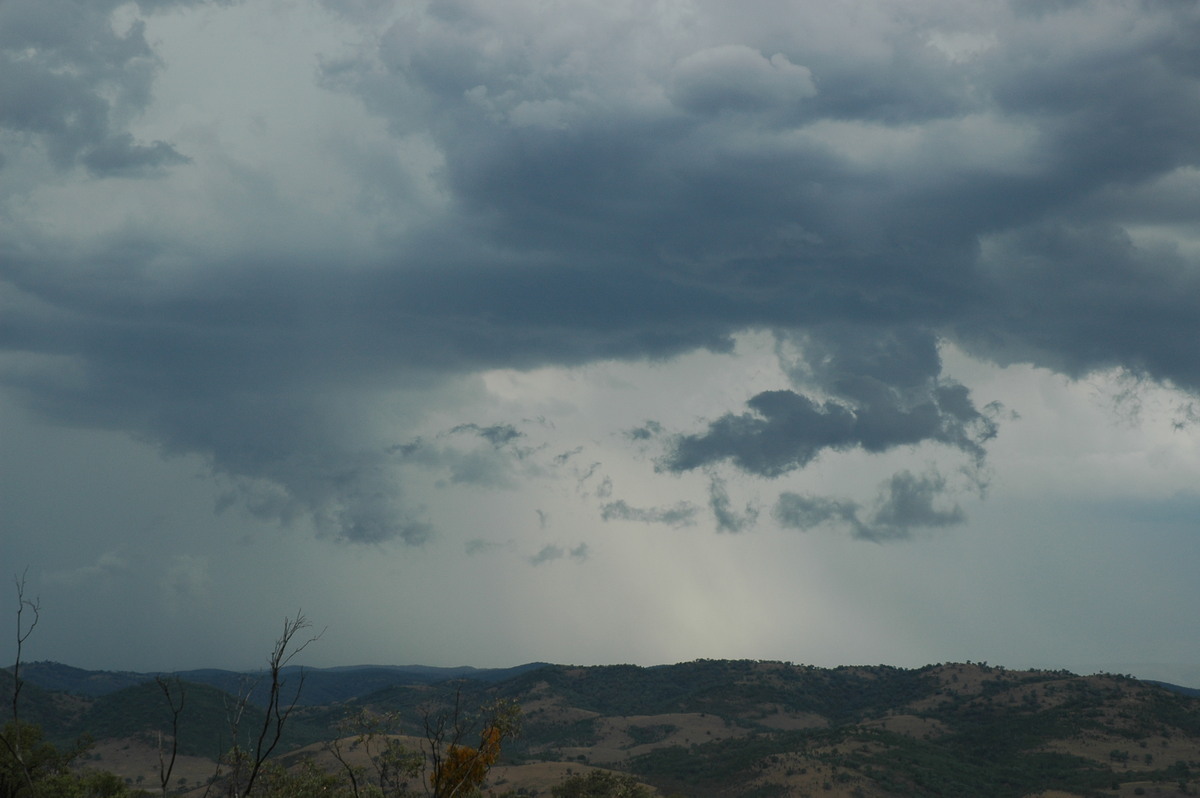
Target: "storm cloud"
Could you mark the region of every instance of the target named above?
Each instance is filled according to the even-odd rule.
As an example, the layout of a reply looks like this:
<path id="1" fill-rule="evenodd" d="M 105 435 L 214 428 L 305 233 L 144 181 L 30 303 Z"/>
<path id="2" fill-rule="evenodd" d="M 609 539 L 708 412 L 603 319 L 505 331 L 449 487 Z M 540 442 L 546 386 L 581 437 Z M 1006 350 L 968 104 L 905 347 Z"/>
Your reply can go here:
<path id="1" fill-rule="evenodd" d="M 313 517 L 332 536 L 361 541 L 429 539 L 391 442 L 374 439 L 361 419 L 395 391 L 394 422 L 415 429 L 457 381 L 490 370 L 665 359 L 697 351 L 730 352 L 740 332 L 773 330 L 788 383 L 751 394 L 688 433 L 679 418 L 659 466 L 680 473 L 724 463 L 769 479 L 805 470 L 824 452 L 881 453 L 932 442 L 982 464 L 997 422 L 942 368 L 938 346 L 951 343 L 984 362 L 1033 364 L 1074 376 L 1117 367 L 1193 391 L 1200 382 L 1190 343 L 1200 334 L 1200 280 L 1191 218 L 1198 189 L 1200 16 L 1192 4 L 918 4 L 905 13 L 867 2 L 865 22 L 815 3 L 743 13 L 699 1 L 678 15 L 663 4 L 432 2 L 418 5 L 330 4 L 351 45 L 312 53 L 304 87 L 377 123 L 393 149 L 335 139 L 328 150 L 347 201 L 330 212 L 320 191 L 289 192 L 290 177 L 220 153 L 220 139 L 193 133 L 192 148 L 138 128 L 167 62 L 145 31 L 170 4 L 7 2 L 0 13 L 0 122 L 10 215 L 0 231 L 4 387 L 36 413 L 60 423 L 121 430 L 170 450 L 205 456 L 215 472 L 242 483 L 229 494 L 261 515 Z M 56 179 L 135 182 L 186 197 L 205 173 L 228 179 L 186 235 L 154 209 L 79 227 L 66 242 L 37 190 Z M 504 418 L 474 429 L 491 448 L 468 455 L 427 444 L 406 454 L 466 485 L 503 483 Z M 719 529 L 745 526 L 713 481 L 709 499 Z M 881 529 L 907 530 L 913 524 L 880 516 Z M 631 505 L 609 504 L 611 514 L 639 517 Z"/>
<path id="2" fill-rule="evenodd" d="M 1194 547 L 1200 443 L 1200 227 L 1200 8 L 1187 2 L 861 0 L 851 3 L 581 0 L 238 0 L 3 0 L 0 20 L 0 561 L 30 565 L 31 588 L 55 605 L 31 655 L 119 669 L 255 665 L 281 614 L 300 606 L 344 637 L 323 656 L 377 663 L 667 662 L 705 656 L 910 664 L 965 659 L 1077 668 L 1107 657 L 1196 662 Z"/>
<path id="3" fill-rule="evenodd" d="M 119 126 L 121 120 L 141 111 L 150 100 L 154 77 L 160 64 L 145 37 L 145 22 L 133 19 L 124 30 L 116 29 L 111 17 L 121 3 L 108 0 L 97 2 L 13 0 L 0 9 L 0 130 L 9 135 L 4 149 L 17 145 L 10 134 L 25 134 L 27 144 L 41 148 L 56 166 L 65 169 L 81 162 L 95 177 L 152 173 L 159 168 L 187 162 L 187 158 L 165 141 L 141 144 Z M 186 4 L 182 3 L 142 3 L 141 9 Z"/>
<path id="4" fill-rule="evenodd" d="M 865 508 L 853 500 L 840 500 L 786 492 L 781 495 L 773 509 L 773 517 L 783 526 L 805 531 L 824 525 L 845 526 L 857 538 L 878 542 L 910 538 L 914 530 L 952 526 L 964 523 L 967 517 L 959 505 L 954 504 L 948 508 L 936 508 L 933 503 L 946 491 L 945 479 L 937 474 L 915 475 L 905 470 L 894 475 L 880 487 L 879 493 L 871 508 Z"/>

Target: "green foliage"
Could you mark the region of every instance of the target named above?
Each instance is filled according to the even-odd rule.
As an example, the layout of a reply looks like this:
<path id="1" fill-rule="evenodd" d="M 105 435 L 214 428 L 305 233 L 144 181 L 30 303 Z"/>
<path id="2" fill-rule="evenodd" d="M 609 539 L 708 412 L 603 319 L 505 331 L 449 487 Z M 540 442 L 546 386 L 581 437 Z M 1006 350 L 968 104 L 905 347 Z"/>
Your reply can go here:
<path id="1" fill-rule="evenodd" d="M 865 776 L 885 788 L 890 794 L 934 797 L 971 795 L 983 798 L 1009 798 L 1052 789 L 1088 796 L 1111 786 L 1113 773 L 1079 757 L 1049 752 L 1019 751 L 1007 746 L 988 751 L 976 748 L 973 741 L 964 748 L 961 738 L 931 742 L 885 732 L 857 731 L 843 738 L 842 743 L 873 743 L 870 747 L 843 745 L 839 754 L 822 756 L 823 761 L 845 771 Z"/>
<path id="2" fill-rule="evenodd" d="M 363 708 L 338 724 L 336 737 L 327 743 L 327 748 L 341 766 L 341 773 L 357 795 L 368 795 L 372 798 L 390 798 L 408 795 L 411 780 L 420 777 L 425 765 L 425 756 L 421 753 L 409 749 L 393 736 L 399 719 L 393 714 L 374 715 Z M 360 751 L 366 755 L 367 766 L 352 764 L 351 759 L 354 751 Z"/>
<path id="3" fill-rule="evenodd" d="M 132 798 L 144 793 L 130 791 L 120 778 L 110 773 L 102 772 L 77 773 L 71 767 L 85 749 L 83 744 L 63 752 L 44 739 L 40 727 L 27 723 L 16 723 L 10 721 L 0 733 L 0 795 L 4 798 Z"/>
<path id="4" fill-rule="evenodd" d="M 596 769 L 584 773 L 572 775 L 550 790 L 553 798 L 650 798 L 654 794 L 629 775 Z"/>
<path id="5" fill-rule="evenodd" d="M 699 660 L 695 662 L 647 668 L 629 665 L 582 668 L 551 666 L 527 673 L 509 682 L 514 689 L 529 689 L 538 682 L 548 683 L 554 694 L 562 696 L 573 706 L 607 715 L 639 715 L 684 712 L 701 712 L 730 718 L 738 716 L 754 705 L 775 705 L 790 711 L 819 713 L 840 722 L 876 715 L 894 706 L 931 694 L 935 688 L 924 672 L 888 667 L 822 669 L 774 664 L 767 677 L 762 671 L 763 663 L 748 660 L 732 661 Z"/>
<path id="6" fill-rule="evenodd" d="M 430 788 L 431 759 L 401 744 L 398 734 L 424 736 L 423 719 L 454 712 L 457 705 L 487 707 L 502 699 L 534 704 L 538 709 L 523 719 L 520 740 L 504 744 L 504 762 L 581 759 L 613 728 L 626 727 L 633 745 L 661 743 L 681 728 L 697 739 L 691 722 L 664 718 L 614 724 L 604 718 L 691 712 L 709 717 L 699 728 L 708 743 L 662 748 L 615 765 L 637 774 L 577 775 L 560 785 L 554 795 L 569 798 L 642 783 L 695 798 L 780 794 L 783 775 L 813 774 L 816 795 L 825 781 L 838 793 L 1005 798 L 1055 789 L 1081 796 L 1111 794 L 1115 786 L 1145 781 L 1194 787 L 1200 761 L 1171 762 L 1154 739 L 1151 759 L 1145 749 L 1150 738 L 1193 739 L 1200 737 L 1200 700 L 1117 677 L 1080 678 L 1064 673 L 1026 673 L 976 666 L 905 671 L 884 666 L 824 669 L 775 663 L 703 661 L 655 668 L 546 666 L 500 682 L 458 681 L 395 687 L 340 706 L 302 708 L 287 722 L 291 742 L 327 738 L 349 709 L 358 726 L 341 728 L 342 766 L 331 774 L 287 755 L 263 772 L 253 795 L 340 798 L 409 798 Z M 89 717 L 98 736 L 139 734 L 153 743 L 157 730 L 169 731 L 170 712 L 157 686 L 150 682 L 105 700 L 43 696 L 28 688 L 29 706 L 60 710 L 59 730 L 42 741 L 61 745 Z M 180 722 L 181 751 L 209 756 L 230 745 L 227 709 L 236 700 L 210 688 L 187 684 L 187 704 Z M 443 761 L 464 766 L 495 759 L 494 752 L 479 734 L 488 712 L 444 726 Z M 54 758 L 71 758 L 50 746 L 38 778 L 54 796 L 126 796 L 115 777 L 84 785 Z M 828 727 L 787 732 L 771 726 L 778 711 L 821 715 Z M 1096 761 L 1054 752 L 1061 742 L 1081 737 L 1109 740 Z M 258 710 L 247 707 L 242 729 L 258 727 Z M 44 798 L 17 783 L 13 796 Z M 927 722 L 895 721 L 892 717 L 916 715 Z M 32 739 L 21 750 L 34 752 Z M 895 732 L 916 729 L 914 737 Z"/>
<path id="7" fill-rule="evenodd" d="M 96 739 L 136 737 L 155 745 L 159 733 L 169 736 L 171 729 L 171 715 L 161 690 L 154 682 L 148 682 L 100 697 L 80 720 Z M 184 683 L 179 685 L 185 692 L 185 702 L 180 718 L 179 754 L 210 757 L 231 746 L 228 714 L 235 701 L 232 697 L 216 689 L 202 685 Z M 243 726 L 250 728 L 262 722 L 263 712 L 253 707 L 246 707 Z"/>
<path id="8" fill-rule="evenodd" d="M 113 692 L 98 699 L 63 732 L 80 732 L 85 729 L 95 739 L 136 737 L 152 745 L 157 743 L 159 733 L 169 736 L 171 729 L 171 713 L 159 686 L 152 681 Z M 229 719 L 238 702 L 237 698 L 213 687 L 201 684 L 170 682 L 172 690 L 183 689 L 185 700 L 179 723 L 179 754 L 210 758 L 232 746 Z M 300 714 L 285 727 L 282 745 L 289 749 L 326 739 L 328 727 L 306 723 Z M 244 748 L 251 744 L 250 733 L 262 726 L 264 711 L 248 704 L 243 711 L 241 728 L 244 738 L 237 742 Z"/>
<path id="9" fill-rule="evenodd" d="M 788 732 L 776 734 L 756 734 L 745 737 L 735 738 L 690 747 L 676 746 L 658 749 L 630 760 L 628 768 L 654 782 L 683 791 L 690 795 L 699 794 L 701 787 L 706 791 L 721 791 L 749 781 L 759 762 L 771 756 L 792 751 L 804 746 L 812 735 L 804 732 Z"/>
<path id="10" fill-rule="evenodd" d="M 86 702 L 82 699 L 73 699 L 41 689 L 23 679 L 20 697 L 20 720 L 42 728 L 45 737 L 61 745 L 68 744 L 78 735 L 78 720 L 80 713 L 86 709 Z M 11 671 L 3 668 L 0 672 L 0 696 L 11 699 L 14 684 Z"/>
<path id="11" fill-rule="evenodd" d="M 254 791 L 255 798 L 349 798 L 354 794 L 342 775 L 327 773 L 319 768 L 311 758 L 306 758 L 297 766 L 287 770 L 278 762 L 269 763 L 265 766 Z"/>
<path id="12" fill-rule="evenodd" d="M 650 744 L 662 741 L 678 730 L 678 726 L 671 724 L 656 724 L 643 726 L 629 726 L 626 731 L 633 741 L 634 745 Z"/>

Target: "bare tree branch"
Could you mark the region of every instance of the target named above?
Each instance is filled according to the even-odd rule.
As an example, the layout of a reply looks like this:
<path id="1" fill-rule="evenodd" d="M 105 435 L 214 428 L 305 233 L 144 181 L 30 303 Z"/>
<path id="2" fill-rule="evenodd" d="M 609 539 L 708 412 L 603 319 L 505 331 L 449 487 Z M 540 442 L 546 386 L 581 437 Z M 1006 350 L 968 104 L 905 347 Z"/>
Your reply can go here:
<path id="1" fill-rule="evenodd" d="M 266 712 L 253 755 L 253 762 L 244 793 L 249 795 L 265 761 L 275 749 L 282 737 L 284 726 L 297 704 L 305 679 L 305 673 L 301 670 L 298 684 L 289 702 L 285 706 L 283 692 L 286 683 L 281 673 L 291 660 L 323 635 L 325 629 L 296 646 L 296 636 L 313 625 L 299 609 L 295 618 L 285 618 L 283 632 L 277 640 L 268 661 L 270 684 Z"/>
<path id="2" fill-rule="evenodd" d="M 171 713 L 171 747 L 169 761 L 164 754 L 161 731 L 159 735 L 159 763 L 161 790 L 163 796 L 167 796 L 169 780 L 177 758 L 179 721 L 186 700 L 186 690 L 178 677 L 173 677 L 178 696 L 178 703 L 173 695 L 170 682 L 161 676 L 156 676 L 155 680 L 163 693 Z"/>
<path id="3" fill-rule="evenodd" d="M 40 599 L 36 598 L 32 600 L 25 597 L 27 566 L 20 577 L 13 577 L 16 587 L 18 603 L 16 614 L 16 651 L 14 665 L 12 670 L 13 674 L 12 715 L 14 723 L 19 723 L 18 703 L 23 681 L 20 677 L 20 668 L 24 644 L 36 627 L 40 619 Z M 23 620 L 24 613 L 28 609 L 32 614 L 32 619 L 26 627 Z"/>
<path id="4" fill-rule="evenodd" d="M 12 718 L 11 735 L 0 733 L 0 741 L 16 763 L 31 793 L 35 789 L 29 765 L 26 763 L 21 743 L 22 725 L 19 719 L 19 697 L 24 681 L 19 677 L 24 643 L 30 636 L 40 620 L 40 599 L 26 599 L 26 581 L 28 566 L 19 577 L 14 577 L 17 595 L 16 628 L 16 652 L 12 670 L 13 682 L 11 704 Z M 27 610 L 32 613 L 32 619 L 26 623 L 24 617 Z"/>

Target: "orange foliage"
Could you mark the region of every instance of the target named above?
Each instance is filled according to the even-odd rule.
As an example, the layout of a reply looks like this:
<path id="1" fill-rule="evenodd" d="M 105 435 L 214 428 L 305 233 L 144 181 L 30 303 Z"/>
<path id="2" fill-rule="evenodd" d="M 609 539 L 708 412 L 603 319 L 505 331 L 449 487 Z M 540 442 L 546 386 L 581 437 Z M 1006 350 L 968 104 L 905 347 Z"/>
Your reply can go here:
<path id="1" fill-rule="evenodd" d="M 486 728 L 481 736 L 480 749 L 465 746 L 451 745 L 444 759 L 432 775 L 432 784 L 435 796 L 452 796 L 471 793 L 483 782 L 490 768 L 499 757 L 502 732 L 494 726 Z"/>

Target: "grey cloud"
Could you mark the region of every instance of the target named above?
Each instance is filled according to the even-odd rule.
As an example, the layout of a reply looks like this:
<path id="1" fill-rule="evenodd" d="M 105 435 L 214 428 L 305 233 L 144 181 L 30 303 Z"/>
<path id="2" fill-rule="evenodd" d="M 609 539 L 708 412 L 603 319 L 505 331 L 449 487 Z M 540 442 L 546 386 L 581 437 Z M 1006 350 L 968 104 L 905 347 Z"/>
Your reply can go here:
<path id="1" fill-rule="evenodd" d="M 646 441 L 658 436 L 664 431 L 661 423 L 649 419 L 646 423 L 639 427 L 628 430 L 626 434 L 629 439 L 635 441 Z"/>
<path id="2" fill-rule="evenodd" d="M 156 141 L 149 145 L 138 145 L 129 133 L 112 136 L 85 151 L 80 161 L 96 176 L 122 176 L 135 177 L 155 173 L 163 167 L 190 162 L 189 158 L 180 154 L 170 145 L 162 141 Z"/>
<path id="3" fill-rule="evenodd" d="M 121 3 L 111 0 L 78 3 L 71 0 L 11 0 L 0 7 L 0 128 L 36 136 L 58 167 L 69 167 L 80 159 L 93 174 L 133 176 L 188 160 L 168 143 L 159 141 L 146 145 L 136 143 L 130 134 L 119 129 L 120 121 L 140 111 L 149 102 L 151 83 L 160 63 L 145 38 L 145 23 L 136 19 L 125 32 L 115 31 L 109 16 Z M 144 4 L 144 10 L 164 4 Z"/>
<path id="4" fill-rule="evenodd" d="M 824 448 L 851 445 L 854 441 L 855 415 L 843 406 L 829 401 L 819 405 L 805 397 L 790 391 L 770 391 L 758 394 L 747 402 L 752 412 L 739 415 L 728 414 L 711 423 L 707 432 L 697 435 L 681 436 L 674 442 L 671 451 L 659 462 L 662 468 L 672 471 L 687 471 L 728 459 L 745 471 L 773 478 L 808 464 Z"/>
<path id="5" fill-rule="evenodd" d="M 714 475 L 710 475 L 709 488 L 709 503 L 718 532 L 739 533 L 753 527 L 757 521 L 759 509 L 749 502 L 742 510 L 735 509 L 724 480 Z"/>
<path id="6" fill-rule="evenodd" d="M 461 432 L 472 432 L 490 443 L 495 447 L 499 448 L 523 436 L 521 432 L 511 425 L 507 424 L 492 425 L 485 427 L 473 423 L 459 424 L 450 430 L 451 434 Z"/>
<path id="7" fill-rule="evenodd" d="M 675 103 L 691 112 L 714 113 L 724 110 L 753 111 L 792 105 L 817 93 L 808 68 L 792 63 L 785 54 L 777 53 L 768 58 L 758 51 L 745 45 L 722 45 L 693 53 L 681 59 L 674 67 L 668 94 Z"/>
<path id="8" fill-rule="evenodd" d="M 529 562 L 535 566 L 541 565 L 556 560 L 562 559 L 566 553 L 562 547 L 551 544 L 547 544 L 534 555 L 529 558 Z"/>
<path id="9" fill-rule="evenodd" d="M 202 249 L 159 230 L 132 229 L 81 252 L 5 229 L 0 262 L 0 347 L 51 363 L 44 374 L 6 367 L 1 379 L 31 407 L 61 422 L 125 430 L 177 451 L 201 453 L 220 473 L 276 486 L 275 514 L 309 513 L 370 540 L 391 533 L 421 538 L 420 514 L 381 472 L 407 456 L 438 465 L 464 484 L 502 484 L 512 453 L 476 433 L 478 448 L 365 451 L 341 439 L 347 421 L 314 396 L 430 384 L 473 370 L 668 357 L 700 348 L 730 352 L 732 335 L 744 329 L 773 329 L 797 351 L 787 389 L 761 393 L 700 431 L 677 438 L 662 466 L 681 471 L 727 460 L 755 475 L 774 476 L 805 466 L 823 451 L 857 448 L 874 453 L 927 440 L 953 447 L 979 463 L 996 423 L 941 371 L 935 344 L 947 339 L 986 359 L 1040 364 L 1073 375 L 1120 366 L 1192 391 L 1199 389 L 1200 279 L 1187 247 L 1149 244 L 1126 231 L 1190 223 L 1199 154 L 1200 21 L 1189 4 L 1077 4 L 1046 8 L 983 3 L 961 19 L 995 44 L 973 57 L 956 61 L 929 45 L 947 9 L 936 2 L 828 42 L 825 6 L 799 3 L 780 19 L 739 12 L 736 29 L 713 7 L 698 7 L 694 26 L 680 27 L 647 4 L 613 12 L 610 4 L 433 3 L 380 32 L 382 5 L 368 0 L 348 5 L 345 19 L 364 21 L 360 51 L 323 62 L 321 85 L 358 99 L 398 137 L 420 137 L 438 157 L 430 178 L 445 201 L 375 248 L 339 253 L 337 264 L 278 239 Z M 159 63 L 140 26 L 113 32 L 110 2 L 11 0 L 0 7 L 0 127 L 31 137 L 65 167 L 90 156 L 99 175 L 144 174 L 179 160 L 170 144 L 131 142 L 119 121 L 145 107 Z M 747 516 L 715 502 L 719 525 L 732 529 Z M 154 269 L 174 263 L 181 277 L 166 287 Z"/>
<path id="10" fill-rule="evenodd" d="M 564 466 L 569 462 L 571 458 L 583 451 L 583 446 L 578 446 L 568 451 L 560 453 L 553 458 L 553 461 L 556 466 Z"/>
<path id="11" fill-rule="evenodd" d="M 527 559 L 532 565 L 536 566 L 568 557 L 573 560 L 584 561 L 589 557 L 589 548 L 585 542 L 569 549 L 553 544 L 547 544 L 534 555 Z"/>
<path id="12" fill-rule="evenodd" d="M 218 502 L 216 509 L 223 512 L 236 504 L 258 518 L 289 525 L 308 518 L 319 535 L 355 543 L 383 543 L 396 540 L 411 545 L 422 545 L 434 534 L 432 527 L 404 495 L 397 476 L 382 453 L 359 452 L 352 454 L 339 447 L 326 447 L 310 439 L 301 448 L 293 437 L 287 444 L 310 454 L 323 448 L 325 454 L 307 463 L 304 458 L 245 452 L 237 461 L 230 459 L 227 451 L 219 448 L 210 452 L 215 471 L 232 476 L 233 485 Z"/>
<path id="13" fill-rule="evenodd" d="M 473 423 L 463 423 L 439 434 L 432 440 L 417 439 L 389 447 L 387 451 L 403 462 L 446 471 L 451 483 L 501 488 L 513 488 L 518 484 L 517 477 L 539 471 L 538 465 L 527 461 L 535 449 L 515 445 L 525 434 L 509 424 L 483 426 Z M 482 441 L 485 446 L 473 445 L 474 441 Z"/>
<path id="14" fill-rule="evenodd" d="M 606 499 L 612 495 L 613 485 L 612 481 L 610 477 L 605 476 L 597 488 L 596 493 L 597 498 Z"/>
<path id="15" fill-rule="evenodd" d="M 874 453 L 931 440 L 966 452 L 977 466 L 985 459 L 984 444 L 998 432 L 995 420 L 976 409 L 965 386 L 940 380 L 941 364 L 935 336 L 930 330 L 910 327 L 884 328 L 832 324 L 816 327 L 804 333 L 778 333 L 777 354 L 794 384 L 808 386 L 831 398 L 819 401 L 792 390 L 765 391 L 746 401 L 750 412 L 736 415 L 729 413 L 711 422 L 704 433 L 675 436 L 658 464 L 668 471 L 687 471 L 727 459 L 746 472 L 774 478 L 807 465 L 825 450 L 842 451 L 855 448 Z M 798 348 L 799 356 L 788 355 L 788 344 Z"/>
<path id="16" fill-rule="evenodd" d="M 935 473 L 917 476 L 905 470 L 894 475 L 882 485 L 873 506 L 867 511 L 855 501 L 809 496 L 788 492 L 782 493 L 772 511 L 774 519 L 783 526 L 803 530 L 829 525 L 848 527 L 854 537 L 875 542 L 884 542 L 910 538 L 914 529 L 946 527 L 965 523 L 966 515 L 957 503 L 947 509 L 940 509 L 933 504 L 946 490 L 945 478 Z"/>
<path id="17" fill-rule="evenodd" d="M 659 462 L 661 468 L 678 473 L 729 460 L 744 471 L 764 477 L 777 477 L 807 465 L 824 450 L 842 451 L 856 447 L 875 454 L 895 447 L 933 441 L 960 448 L 977 458 L 984 456 L 981 442 L 995 435 L 994 423 L 972 409 L 965 420 L 955 412 L 964 410 L 963 390 L 941 388 L 921 403 L 907 407 L 893 401 L 894 397 L 882 390 L 857 407 L 829 400 L 820 403 L 790 390 L 763 391 L 747 401 L 750 412 L 738 415 L 727 414 L 714 421 L 702 434 L 678 436 Z M 942 407 L 943 394 L 951 408 Z"/>
<path id="18" fill-rule="evenodd" d="M 854 501 L 830 499 L 826 497 L 808 496 L 789 492 L 781 494 L 771 514 L 781 525 L 806 531 L 828 523 L 839 523 L 848 525 L 855 529 L 862 528 L 857 516 L 861 506 Z"/>
<path id="19" fill-rule="evenodd" d="M 475 555 L 510 548 L 512 547 L 512 541 L 503 542 L 503 543 L 477 538 L 468 541 L 464 546 L 465 553 L 469 555 Z"/>
<path id="20" fill-rule="evenodd" d="M 416 545 L 428 539 L 432 531 L 419 506 L 405 495 L 395 470 L 396 457 L 380 447 L 363 447 L 347 441 L 356 426 L 346 415 L 352 407 L 334 413 L 321 399 L 302 392 L 246 392 L 234 398 L 223 392 L 239 382 L 221 383 L 219 369 L 194 371 L 203 360 L 172 364 L 164 358 L 171 348 L 155 351 L 154 341 L 127 340 L 130 350 L 112 356 L 102 371 L 79 368 L 68 357 L 52 358 L 42 367 L 6 372 L 5 388 L 42 417 L 105 429 L 125 430 L 158 445 L 164 454 L 196 454 L 231 485 L 214 509 L 239 505 L 256 517 L 290 525 L 307 518 L 319 535 L 346 541 L 376 543 L 397 540 Z M 103 348 L 112 342 L 87 341 Z"/>
<path id="21" fill-rule="evenodd" d="M 934 528 L 962 524 L 965 520 L 965 514 L 959 506 L 955 505 L 948 509 L 936 509 L 933 504 L 935 498 L 945 491 L 945 479 L 938 474 L 917 476 L 907 471 L 902 471 L 894 475 L 885 486 L 881 500 L 872 517 L 871 527 L 876 532 L 863 536 L 875 539 L 908 535 L 910 530 L 917 527 Z"/>
<path id="22" fill-rule="evenodd" d="M 413 104 L 447 115 L 435 134 L 447 158 L 449 184 L 486 241 L 551 258 L 545 264 L 506 269 L 498 282 L 466 266 L 499 307 L 477 306 L 522 344 L 560 362 L 607 354 L 665 354 L 697 346 L 719 347 L 729 331 L 750 323 L 797 329 L 836 320 L 845 332 L 884 323 L 948 336 L 996 294 L 975 268 L 979 238 L 1051 215 L 1073 213 L 1094 187 L 1121 184 L 1193 161 L 1194 126 L 1180 113 L 1195 73 L 1185 43 L 1196 20 L 1166 8 L 1139 11 L 1139 27 L 1151 32 L 1137 42 L 1090 40 L 1044 48 L 1081 11 L 1062 9 L 1031 23 L 998 15 L 997 45 L 971 64 L 954 64 L 927 45 L 935 20 L 916 16 L 881 35 L 878 61 L 807 38 L 802 14 L 787 27 L 765 26 L 755 41 L 713 48 L 691 48 L 657 28 L 655 19 L 619 38 L 603 23 L 592 28 L 595 44 L 567 56 L 524 36 L 521 13 L 500 15 L 481 6 L 462 5 L 428 19 L 420 37 L 410 24 L 399 25 L 381 39 L 379 50 L 326 73 L 333 85 L 357 93 L 396 125 L 411 125 Z M 930 133 L 911 167 L 857 163 L 824 143 L 802 138 L 808 128 L 783 118 L 772 123 L 682 118 L 627 89 L 631 85 L 669 83 L 669 73 L 691 63 L 697 76 L 726 74 L 731 65 L 764 71 L 768 51 L 808 68 L 820 89 L 805 120 L 929 124 Z M 953 125 L 968 115 L 1011 115 L 1030 130 L 1029 152 L 989 154 L 973 129 Z M 1139 130 L 1143 146 L 1096 135 L 1060 104 L 1040 97 L 1051 73 L 1072 105 L 1122 118 L 1105 131 Z M 522 124 L 512 116 L 518 108 L 541 103 L 569 108 L 563 127 Z M 1096 142 L 1108 160 L 1079 163 L 1079 142 Z M 551 13 L 538 21 L 556 42 L 566 21 Z M 1165 56 L 1175 69 L 1165 83 L 1145 71 Z M 897 133 L 887 126 L 845 131 L 844 138 Z M 1153 151 L 1162 164 L 1130 162 L 1130 151 Z M 1123 92 L 1099 91 L 1092 81 L 1109 81 L 1117 72 Z M 1170 137 L 1159 143 L 1146 126 L 1170 122 Z M 754 76 L 729 83 L 734 93 L 756 91 Z M 1114 56 L 1115 65 L 1094 76 L 1099 51 Z M 459 294 L 458 308 L 475 309 L 472 296 Z M 559 334 L 552 343 L 537 334 L 548 328 Z"/>
<path id="23" fill-rule="evenodd" d="M 1182 403 L 1176 407 L 1172 424 L 1173 428 L 1177 430 L 1181 430 L 1200 422 L 1200 410 L 1195 402 L 1189 401 Z"/>
<path id="24" fill-rule="evenodd" d="M 1191 390 L 1200 389 L 1200 370 L 1190 344 L 1200 329 L 1194 309 L 1200 306 L 1200 280 L 1189 258 L 1168 248 L 1136 247 L 1126 232 L 1111 225 L 1044 224 L 993 237 L 980 265 L 987 270 L 993 300 L 956 326 L 962 341 L 971 348 L 988 353 L 1001 362 L 1034 361 L 1073 376 L 1114 367 L 1124 367 L 1136 374 L 1173 382 Z"/>
<path id="25" fill-rule="evenodd" d="M 684 501 L 670 507 L 646 508 L 633 507 L 623 500 L 605 503 L 601 508 L 601 518 L 606 521 L 614 520 L 664 524 L 672 527 L 689 526 L 695 524 L 695 517 L 698 511 L 696 507 Z"/>
<path id="26" fill-rule="evenodd" d="M 392 0 L 321 0 L 321 4 L 330 12 L 359 22 L 377 24 L 386 18 L 393 6 Z"/>
<path id="27" fill-rule="evenodd" d="M 94 563 L 69 570 L 51 571 L 44 573 L 43 578 L 49 585 L 84 586 L 91 589 L 117 579 L 128 578 L 130 563 L 127 558 L 118 552 L 110 551 L 102 554 Z"/>

